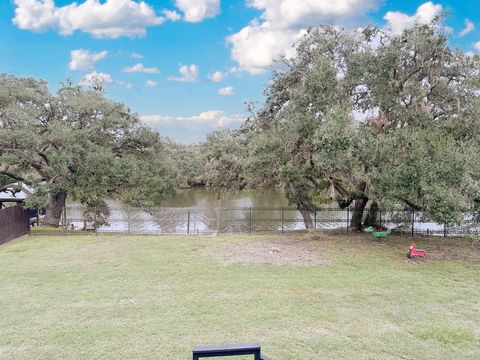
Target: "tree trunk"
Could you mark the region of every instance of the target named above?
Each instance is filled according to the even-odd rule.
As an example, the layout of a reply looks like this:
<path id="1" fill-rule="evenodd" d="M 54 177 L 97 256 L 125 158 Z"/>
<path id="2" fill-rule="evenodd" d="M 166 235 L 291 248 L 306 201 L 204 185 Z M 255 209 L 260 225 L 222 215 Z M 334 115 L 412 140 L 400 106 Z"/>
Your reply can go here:
<path id="1" fill-rule="evenodd" d="M 305 208 L 306 207 L 301 206 L 297 206 L 298 211 L 300 212 L 303 218 L 306 230 L 307 229 L 312 229 L 314 228 L 314 224 L 312 219 L 310 211 Z"/>
<path id="2" fill-rule="evenodd" d="M 355 229 L 357 231 L 361 231 L 362 229 L 362 223 L 364 211 L 368 201 L 368 198 L 364 197 L 366 198 L 362 198 L 355 200 L 355 203 L 354 208 L 352 214 L 351 223 L 351 227 Z"/>
<path id="3" fill-rule="evenodd" d="M 364 223 L 364 226 L 377 226 L 379 225 L 378 218 L 378 214 L 379 210 L 378 205 L 376 202 L 372 202 L 368 213 Z"/>
<path id="4" fill-rule="evenodd" d="M 64 208 L 67 195 L 66 191 L 61 190 L 52 196 L 46 209 L 43 224 L 46 225 L 57 227 L 59 226 L 62 212 L 63 208 Z"/>

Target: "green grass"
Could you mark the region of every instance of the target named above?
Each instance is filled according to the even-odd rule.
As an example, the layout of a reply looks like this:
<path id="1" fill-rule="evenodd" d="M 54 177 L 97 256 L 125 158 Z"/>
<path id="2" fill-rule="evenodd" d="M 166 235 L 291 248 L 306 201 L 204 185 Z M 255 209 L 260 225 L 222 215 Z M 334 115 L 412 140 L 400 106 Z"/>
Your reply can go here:
<path id="1" fill-rule="evenodd" d="M 337 359 L 480 359 L 480 256 L 465 243 L 442 240 L 440 248 L 430 240 L 417 239 L 418 244 L 430 249 L 425 261 L 407 261 L 405 255 L 410 240 L 391 237 L 381 243 L 368 237 L 317 237 L 319 255 L 330 261 L 320 266 L 278 266 L 224 262 L 225 248 L 234 249 L 251 241 L 268 241 L 273 236 L 185 237 L 142 237 L 90 236 L 62 237 L 41 236 L 20 239 L 0 246 L 0 359 L 143 359 L 186 360 L 191 358 L 191 348 L 196 344 L 239 342 L 261 342 L 266 354 L 274 360 Z"/>
<path id="2" fill-rule="evenodd" d="M 75 234 L 79 235 L 79 232 L 87 232 L 83 230 L 73 230 L 66 228 L 66 229 L 60 226 L 58 227 L 51 226 L 45 225 L 38 225 L 40 226 L 35 226 L 31 227 L 31 234 L 34 235 L 54 235 Z"/>

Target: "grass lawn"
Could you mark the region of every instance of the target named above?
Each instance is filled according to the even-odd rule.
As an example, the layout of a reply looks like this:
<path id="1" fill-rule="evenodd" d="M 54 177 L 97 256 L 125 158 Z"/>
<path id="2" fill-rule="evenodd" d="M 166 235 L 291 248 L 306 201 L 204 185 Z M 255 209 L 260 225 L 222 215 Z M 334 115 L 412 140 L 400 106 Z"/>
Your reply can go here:
<path id="1" fill-rule="evenodd" d="M 0 359 L 145 359 L 186 360 L 190 358 L 193 345 L 236 342 L 261 342 L 265 354 L 274 360 L 369 359 L 480 359 L 480 251 L 474 252 L 462 240 L 416 239 L 419 246 L 429 249 L 426 260 L 410 261 L 404 257 L 411 239 L 391 237 L 381 242 L 362 235 L 349 237 L 328 235 L 192 237 L 94 236 L 64 237 L 40 236 L 20 239 L 0 246 Z"/>

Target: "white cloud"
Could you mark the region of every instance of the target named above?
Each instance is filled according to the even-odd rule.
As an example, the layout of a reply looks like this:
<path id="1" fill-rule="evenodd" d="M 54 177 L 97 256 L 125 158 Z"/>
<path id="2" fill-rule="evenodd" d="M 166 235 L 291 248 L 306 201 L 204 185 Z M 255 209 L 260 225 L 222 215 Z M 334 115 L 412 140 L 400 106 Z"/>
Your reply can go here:
<path id="1" fill-rule="evenodd" d="M 460 37 L 462 37 L 474 31 L 475 27 L 474 23 L 469 20 L 470 19 L 465 19 L 465 27 L 459 34 Z"/>
<path id="2" fill-rule="evenodd" d="M 175 4 L 177 8 L 181 10 L 184 14 L 184 20 L 188 22 L 200 22 L 207 18 L 214 17 L 220 13 L 220 0 L 176 0 Z"/>
<path id="3" fill-rule="evenodd" d="M 181 77 L 176 77 L 172 76 L 168 78 L 169 80 L 183 82 L 197 82 L 199 79 L 199 66 L 194 64 L 190 65 L 180 65 L 179 71 L 181 75 Z"/>
<path id="4" fill-rule="evenodd" d="M 104 73 L 102 72 L 98 73 L 94 71 L 84 76 L 79 82 L 79 84 L 83 86 L 98 87 L 102 87 L 105 85 L 112 84 L 113 80 L 110 74 Z"/>
<path id="5" fill-rule="evenodd" d="M 442 27 L 442 29 L 445 35 L 451 35 L 455 32 L 454 31 L 453 27 L 447 26 L 443 24 Z"/>
<path id="6" fill-rule="evenodd" d="M 478 51 L 480 51 L 480 41 L 479 41 L 475 43 L 474 43 L 473 47 Z"/>
<path id="7" fill-rule="evenodd" d="M 141 63 L 139 63 L 130 67 L 125 67 L 122 71 L 126 73 L 146 73 L 151 74 L 160 72 L 159 71 L 159 69 L 155 67 L 146 67 Z"/>
<path id="8" fill-rule="evenodd" d="M 239 68 L 234 66 L 234 67 L 229 68 L 227 72 L 230 74 L 238 74 L 242 72 L 243 71 Z"/>
<path id="9" fill-rule="evenodd" d="M 231 56 L 239 65 L 239 71 L 244 70 L 252 74 L 257 74 L 263 72 L 272 64 L 274 59 L 283 55 L 288 57 L 294 54 L 293 44 L 304 32 L 305 28 L 327 22 L 332 23 L 347 22 L 351 19 L 361 17 L 368 11 L 376 7 L 380 0 L 249 0 L 248 5 L 262 11 L 261 17 L 262 21 L 256 19 L 238 32 L 228 37 L 227 41 L 232 45 Z"/>
<path id="10" fill-rule="evenodd" d="M 116 80 L 118 81 L 115 81 L 115 83 L 123 88 L 128 90 L 129 89 L 133 88 L 133 84 L 131 83 L 120 80 Z"/>
<path id="11" fill-rule="evenodd" d="M 213 110 L 200 113 L 200 114 L 188 117 L 165 116 L 159 115 L 152 115 L 142 116 L 141 119 L 144 124 L 152 126 L 159 125 L 169 125 L 180 124 L 188 127 L 193 124 L 200 125 L 207 125 L 211 127 L 223 127 L 234 124 L 239 124 L 246 120 L 244 116 L 238 114 L 234 115 L 226 115 L 223 111 L 217 110 Z"/>
<path id="12" fill-rule="evenodd" d="M 294 51 L 292 46 L 296 39 L 303 34 L 303 30 L 281 29 L 273 29 L 270 22 L 257 23 L 259 21 L 253 21 L 239 32 L 229 37 L 228 42 L 232 44 L 231 55 L 232 59 L 238 62 L 241 69 L 253 74 L 258 74 L 263 72 L 272 64 L 274 60 L 282 55 L 289 56 L 293 55 Z"/>
<path id="13" fill-rule="evenodd" d="M 108 55 L 108 51 L 102 51 L 98 53 L 92 53 L 87 50 L 81 49 L 72 50 L 70 54 L 70 61 L 69 66 L 70 70 L 90 70 L 94 69 L 96 62 L 104 58 Z"/>
<path id="14" fill-rule="evenodd" d="M 152 88 L 154 88 L 158 86 L 158 82 L 153 80 L 147 80 L 145 83 L 146 86 Z"/>
<path id="15" fill-rule="evenodd" d="M 233 95 L 234 93 L 234 87 L 230 86 L 229 86 L 222 88 L 218 90 L 218 93 L 221 95 L 226 96 Z"/>
<path id="16" fill-rule="evenodd" d="M 132 53 L 130 56 L 131 58 L 136 59 L 143 59 L 143 55 L 136 53 Z"/>
<path id="17" fill-rule="evenodd" d="M 167 19 L 174 22 L 180 20 L 182 16 L 175 11 L 167 10 L 166 9 L 162 11 L 162 12 Z"/>
<path id="18" fill-rule="evenodd" d="M 378 0 L 277 0 L 249 0 L 248 3 L 251 7 L 264 11 L 262 17 L 265 21 L 269 21 L 276 28 L 288 28 L 301 26 L 302 27 L 309 25 L 317 25 L 323 21 L 334 22 L 339 19 L 351 18 L 359 16 L 369 10 L 374 9 L 379 2 Z"/>
<path id="19" fill-rule="evenodd" d="M 415 14 L 411 16 L 401 12 L 393 12 L 391 11 L 387 12 L 384 18 L 387 21 L 386 28 L 394 34 L 398 34 L 405 30 L 414 26 L 417 24 L 428 24 L 437 17 L 441 15 L 443 10 L 442 5 L 434 3 L 430 1 L 423 4 L 418 7 Z"/>
<path id="20" fill-rule="evenodd" d="M 220 82 L 224 80 L 226 76 L 226 74 L 221 71 L 216 71 L 208 75 L 208 79 L 214 82 Z"/>
<path id="21" fill-rule="evenodd" d="M 13 23 L 21 29 L 36 31 L 44 31 L 53 29 L 64 35 L 70 35 L 79 30 L 93 35 L 98 38 L 117 38 L 123 36 L 136 37 L 145 36 L 147 27 L 160 25 L 166 20 L 162 17 L 157 15 L 152 7 L 143 1 L 138 2 L 133 0 L 86 0 L 81 3 L 74 2 L 61 8 L 56 6 L 54 0 L 14 0 L 16 7 Z"/>

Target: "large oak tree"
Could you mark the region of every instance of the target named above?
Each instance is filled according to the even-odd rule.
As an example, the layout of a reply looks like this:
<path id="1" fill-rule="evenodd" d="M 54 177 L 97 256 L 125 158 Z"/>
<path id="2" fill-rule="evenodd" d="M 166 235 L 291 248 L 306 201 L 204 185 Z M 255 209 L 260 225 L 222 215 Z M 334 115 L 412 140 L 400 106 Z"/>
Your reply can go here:
<path id="1" fill-rule="evenodd" d="M 354 204 L 351 225 L 360 229 L 364 222 L 364 210 L 368 202 L 374 210 L 379 206 L 405 208 L 418 211 L 436 221 L 447 223 L 460 222 L 462 212 L 471 210 L 480 197 L 480 175 L 478 163 L 480 147 L 480 57 L 468 55 L 449 46 L 447 37 L 440 33 L 437 20 L 428 25 L 418 25 L 394 36 L 374 27 L 359 31 L 348 31 L 329 26 L 313 27 L 296 46 L 296 56 L 290 59 L 282 59 L 267 86 L 265 103 L 244 125 L 241 138 L 248 138 L 244 179 L 254 187 L 267 183 L 283 187 L 286 197 L 302 212 L 307 228 L 313 225 L 309 212 L 321 203 L 334 198 L 342 208 Z M 365 220 L 375 222 L 375 216 Z"/>
<path id="2" fill-rule="evenodd" d="M 171 159 L 166 155 L 165 146 L 158 134 L 141 125 L 136 114 L 122 104 L 108 100 L 99 87 L 86 89 L 69 83 L 61 85 L 57 93 L 51 94 L 45 82 L 27 78 L 20 78 L 8 75 L 0 75 L 0 175 L 13 181 L 20 181 L 33 186 L 36 191 L 30 202 L 38 206 L 46 206 L 45 224 L 58 226 L 62 209 L 68 196 L 85 204 L 93 205 L 106 199 L 117 198 L 131 204 L 153 204 L 175 191 L 177 175 Z"/>

